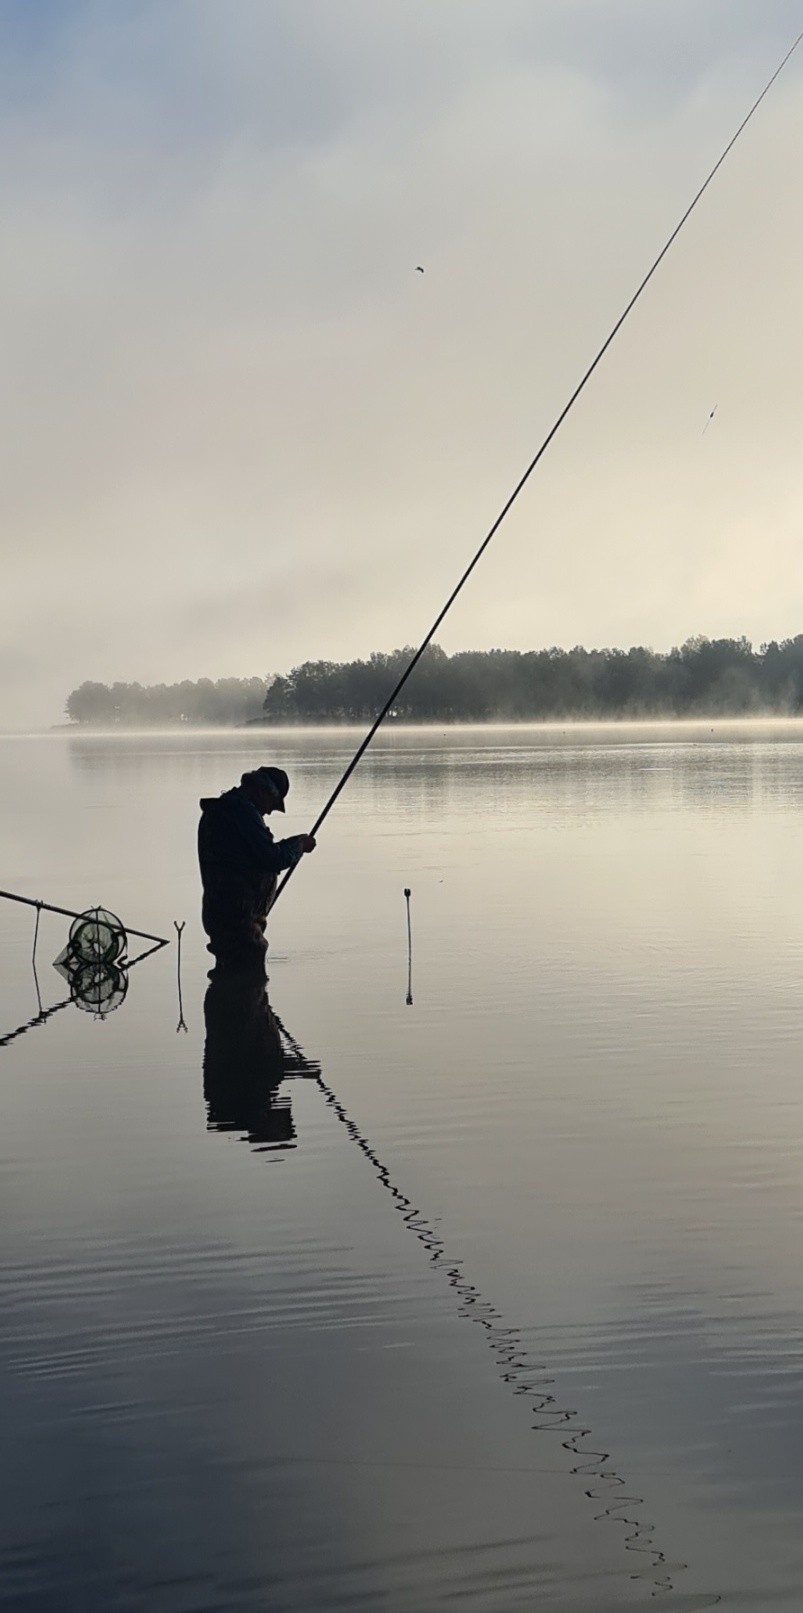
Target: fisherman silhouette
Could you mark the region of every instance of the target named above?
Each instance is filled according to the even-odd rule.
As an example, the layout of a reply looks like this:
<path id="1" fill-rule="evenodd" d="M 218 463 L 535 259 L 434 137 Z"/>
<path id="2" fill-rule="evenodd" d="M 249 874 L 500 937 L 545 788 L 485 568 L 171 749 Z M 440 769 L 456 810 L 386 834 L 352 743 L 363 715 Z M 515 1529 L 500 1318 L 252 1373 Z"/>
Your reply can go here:
<path id="1" fill-rule="evenodd" d="M 286 773 L 278 768 L 264 766 L 243 774 L 240 783 L 217 798 L 202 798 L 198 838 L 198 852 L 203 891 L 202 922 L 209 939 L 208 948 L 219 964 L 238 966 L 263 959 L 267 946 L 264 933 L 278 873 L 293 868 L 303 855 L 316 847 L 313 836 L 301 834 L 276 842 L 262 819 L 276 811 L 283 813 L 290 782 Z"/>
<path id="2" fill-rule="evenodd" d="M 208 1130 L 242 1133 L 259 1150 L 292 1146 L 296 1135 L 288 1097 L 278 1093 L 285 1074 L 285 1059 L 281 1035 L 268 1002 L 266 978 L 261 958 L 244 967 L 211 970 L 204 1005 L 206 1032 L 203 1063 L 204 1092 Z"/>

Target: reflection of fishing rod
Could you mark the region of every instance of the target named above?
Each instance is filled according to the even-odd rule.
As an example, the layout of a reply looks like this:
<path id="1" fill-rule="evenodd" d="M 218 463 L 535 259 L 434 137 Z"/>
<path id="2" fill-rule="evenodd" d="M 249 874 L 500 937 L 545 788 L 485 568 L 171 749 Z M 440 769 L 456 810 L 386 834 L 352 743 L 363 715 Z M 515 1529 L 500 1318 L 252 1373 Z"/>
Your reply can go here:
<path id="1" fill-rule="evenodd" d="M 754 102 L 701 185 L 614 325 L 513 490 L 384 704 L 317 818 L 310 832 L 316 834 L 345 786 L 436 632 L 521 492 L 658 268 L 725 160 L 803 38 L 802 30 Z M 278 885 L 270 905 L 274 905 L 293 873 L 293 868 L 286 871 Z"/>
<path id="2" fill-rule="evenodd" d="M 674 1589 L 667 1557 L 654 1540 L 655 1526 L 637 1514 L 644 1504 L 642 1497 L 629 1491 L 622 1476 L 612 1467 L 609 1452 L 589 1448 L 592 1428 L 579 1422 L 579 1412 L 560 1406 L 550 1387 L 555 1381 L 544 1364 L 530 1360 L 522 1331 L 506 1324 L 504 1316 L 462 1272 L 462 1258 L 451 1255 L 438 1228 L 393 1181 L 389 1170 L 325 1080 L 319 1064 L 309 1059 L 273 1010 L 275 1024 L 292 1055 L 295 1071 L 313 1077 L 334 1114 L 370 1164 L 379 1182 L 392 1198 L 394 1207 L 426 1252 L 432 1265 L 442 1271 L 455 1296 L 458 1317 L 480 1324 L 498 1373 L 514 1394 L 526 1396 L 536 1420 L 530 1426 L 538 1432 L 563 1434 L 562 1446 L 577 1461 L 571 1472 L 585 1480 L 598 1480 L 597 1488 L 585 1490 L 591 1500 L 607 1503 L 594 1517 L 624 1526 L 624 1548 L 647 1559 L 642 1569 L 633 1573 L 633 1579 L 648 1579 L 656 1596 Z M 699 1600 L 700 1609 L 717 1605 L 718 1595 Z M 674 1572 L 686 1563 L 674 1565 Z"/>

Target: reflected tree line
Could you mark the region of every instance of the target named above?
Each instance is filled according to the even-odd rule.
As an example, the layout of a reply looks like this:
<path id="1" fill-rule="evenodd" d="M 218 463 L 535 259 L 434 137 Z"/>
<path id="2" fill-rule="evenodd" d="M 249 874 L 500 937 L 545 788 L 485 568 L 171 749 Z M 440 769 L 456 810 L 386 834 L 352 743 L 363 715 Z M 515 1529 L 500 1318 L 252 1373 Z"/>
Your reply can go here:
<path id="1" fill-rule="evenodd" d="M 399 696 L 391 716 L 404 722 L 468 722 L 697 715 L 724 716 L 803 712 L 803 634 L 791 639 L 754 646 L 745 638 L 693 638 L 663 654 L 639 645 L 628 649 L 570 649 L 464 651 L 449 655 L 437 645 L 430 645 Z M 232 679 L 152 686 L 86 683 L 70 694 L 66 709 L 71 720 L 86 725 L 192 723 L 196 724 L 368 722 L 380 709 L 414 653 L 411 647 L 348 662 L 309 661 L 269 681 Z"/>

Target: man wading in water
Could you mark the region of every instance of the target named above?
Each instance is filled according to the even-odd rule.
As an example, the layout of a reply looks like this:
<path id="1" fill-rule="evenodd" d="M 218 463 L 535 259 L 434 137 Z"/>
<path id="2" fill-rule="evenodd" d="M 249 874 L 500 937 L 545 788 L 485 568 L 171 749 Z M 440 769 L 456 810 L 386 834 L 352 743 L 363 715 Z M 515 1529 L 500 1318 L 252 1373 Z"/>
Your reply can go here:
<path id="1" fill-rule="evenodd" d="M 283 813 L 290 780 L 282 769 L 264 766 L 242 775 L 240 784 L 216 798 L 202 798 L 198 838 L 199 859 L 203 891 L 202 922 L 209 939 L 208 949 L 220 965 L 248 965 L 262 960 L 268 945 L 263 934 L 279 871 L 293 868 L 304 853 L 314 850 L 316 841 L 305 833 L 276 842 L 262 819 L 276 810 Z"/>

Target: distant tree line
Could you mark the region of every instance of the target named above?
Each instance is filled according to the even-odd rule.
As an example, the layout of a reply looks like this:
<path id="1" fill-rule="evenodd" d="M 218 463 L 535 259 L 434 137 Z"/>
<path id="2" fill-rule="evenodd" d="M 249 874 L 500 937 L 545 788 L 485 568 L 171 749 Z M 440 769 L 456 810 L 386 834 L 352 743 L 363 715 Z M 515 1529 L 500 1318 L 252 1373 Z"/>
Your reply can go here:
<path id="1" fill-rule="evenodd" d="M 645 648 L 587 650 L 580 646 L 570 649 L 463 651 L 450 656 L 434 644 L 427 649 L 397 700 L 392 716 L 406 722 L 524 720 L 653 716 L 718 715 L 803 711 L 803 637 L 764 644 L 756 652 L 746 638 L 708 640 L 698 636 L 664 654 Z M 410 647 L 346 663 L 308 662 L 271 681 L 262 710 L 265 722 L 368 721 L 382 706 L 414 652 Z"/>
<path id="2" fill-rule="evenodd" d="M 138 683 L 116 683 L 109 685 L 97 682 L 86 682 L 70 693 L 66 705 L 66 715 L 74 722 L 103 728 L 116 725 L 135 726 L 171 726 L 176 724 L 225 726 L 242 724 L 261 716 L 266 684 L 265 678 L 228 678 L 215 681 L 209 679 L 145 686 Z"/>
<path id="3" fill-rule="evenodd" d="M 803 635 L 754 648 L 746 638 L 721 639 L 693 638 L 664 654 L 639 646 L 628 649 L 570 649 L 463 651 L 450 656 L 435 644 L 427 649 L 398 699 L 391 716 L 405 722 L 527 720 L 664 716 L 716 716 L 803 712 Z M 252 723 L 368 722 L 379 711 L 414 652 L 410 647 L 349 662 L 309 661 L 268 682 L 259 678 L 188 681 L 170 685 L 84 683 L 70 694 L 65 710 L 74 722 L 86 725 L 234 725 Z"/>

